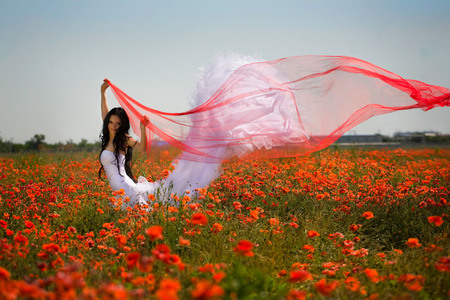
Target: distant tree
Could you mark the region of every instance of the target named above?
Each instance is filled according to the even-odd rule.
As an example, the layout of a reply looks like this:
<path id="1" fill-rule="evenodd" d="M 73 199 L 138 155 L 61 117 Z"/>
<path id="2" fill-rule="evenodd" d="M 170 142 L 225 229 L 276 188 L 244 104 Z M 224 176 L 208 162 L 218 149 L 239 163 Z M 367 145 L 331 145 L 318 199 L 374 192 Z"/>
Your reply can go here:
<path id="1" fill-rule="evenodd" d="M 25 149 L 35 151 L 39 151 L 45 144 L 44 139 L 45 141 L 45 135 L 41 134 L 35 134 L 34 137 L 29 140 L 25 142 Z"/>
<path id="2" fill-rule="evenodd" d="M 77 145 L 78 148 L 86 148 L 88 145 L 88 141 L 85 139 L 81 139 L 81 140 Z"/>

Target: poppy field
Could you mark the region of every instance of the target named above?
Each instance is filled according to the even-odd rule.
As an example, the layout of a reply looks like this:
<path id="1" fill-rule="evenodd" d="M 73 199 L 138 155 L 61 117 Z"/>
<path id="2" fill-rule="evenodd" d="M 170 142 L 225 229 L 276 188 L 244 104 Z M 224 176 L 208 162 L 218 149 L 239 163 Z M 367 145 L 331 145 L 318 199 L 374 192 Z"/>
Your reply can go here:
<path id="1" fill-rule="evenodd" d="M 44 153 L 5 155 L 0 157 L 0 299 L 326 299 L 445 299 L 450 297 L 449 189 L 450 175 L 450 149 L 330 149 L 295 158 L 231 162 L 223 165 L 223 174 L 207 188 L 198 191 L 198 200 L 190 195 L 174 196 L 175 206 L 162 203 L 149 195 L 149 207 L 121 210 L 117 197 L 122 191 L 111 191 L 106 178 L 103 182 L 96 176 L 100 166 L 97 153 Z M 166 150 L 154 154 L 151 162 L 136 154 L 133 166 L 135 176 L 144 175 L 149 181 L 161 179 L 170 172 L 172 152 Z"/>

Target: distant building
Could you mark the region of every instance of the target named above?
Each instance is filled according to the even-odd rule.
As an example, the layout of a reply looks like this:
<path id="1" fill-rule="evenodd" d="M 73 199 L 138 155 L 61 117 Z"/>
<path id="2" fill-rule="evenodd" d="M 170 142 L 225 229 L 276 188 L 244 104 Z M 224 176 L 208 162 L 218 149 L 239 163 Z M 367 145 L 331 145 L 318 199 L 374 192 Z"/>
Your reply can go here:
<path id="1" fill-rule="evenodd" d="M 441 135 L 437 132 L 433 131 L 426 131 L 422 132 L 398 132 L 394 133 L 394 140 L 395 140 L 399 142 L 408 142 L 421 143 L 426 142 L 427 138 L 440 136 Z"/>
<path id="2" fill-rule="evenodd" d="M 382 135 L 378 134 L 374 135 L 345 135 L 339 138 L 336 142 L 336 143 L 343 144 L 375 144 L 382 143 L 383 139 Z"/>

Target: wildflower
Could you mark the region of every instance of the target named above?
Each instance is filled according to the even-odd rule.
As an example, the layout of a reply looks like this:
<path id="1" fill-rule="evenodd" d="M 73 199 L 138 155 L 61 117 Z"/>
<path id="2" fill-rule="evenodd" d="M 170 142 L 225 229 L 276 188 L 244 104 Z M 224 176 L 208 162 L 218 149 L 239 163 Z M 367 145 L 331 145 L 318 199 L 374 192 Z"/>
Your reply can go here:
<path id="1" fill-rule="evenodd" d="M 274 226 L 278 226 L 280 222 L 277 218 L 271 218 L 267 221 L 269 221 L 270 225 Z"/>
<path id="2" fill-rule="evenodd" d="M 162 236 L 163 228 L 163 227 L 156 225 L 149 228 L 145 231 L 146 233 L 149 237 L 151 241 L 160 240 L 158 239 L 163 239 L 163 234 Z"/>
<path id="3" fill-rule="evenodd" d="M 215 223 L 212 225 L 211 232 L 216 233 L 217 233 L 223 230 L 223 226 L 219 223 Z"/>
<path id="4" fill-rule="evenodd" d="M 136 253 L 138 252 L 134 253 L 130 253 L 126 256 L 127 266 L 129 270 L 133 268 L 138 265 L 139 260 L 140 256 L 140 253 Z"/>
<path id="5" fill-rule="evenodd" d="M 214 271 L 214 265 L 210 263 L 206 264 L 204 266 L 200 266 L 198 269 L 200 272 L 205 273 L 213 273 Z"/>
<path id="6" fill-rule="evenodd" d="M 292 270 L 297 269 L 306 270 L 308 266 L 309 265 L 305 263 L 301 263 L 297 262 L 295 264 L 294 262 L 291 268 L 294 269 Z"/>
<path id="7" fill-rule="evenodd" d="M 27 237 L 23 236 L 21 231 L 20 231 L 15 235 L 14 240 L 15 242 L 20 244 L 27 245 L 28 245 L 29 242 Z"/>
<path id="8" fill-rule="evenodd" d="M 26 228 L 31 229 L 35 227 L 34 223 L 30 221 L 26 220 L 25 223 Z"/>
<path id="9" fill-rule="evenodd" d="M 155 258 L 162 261 L 166 261 L 170 260 L 170 247 L 165 244 L 159 244 L 151 251 Z"/>
<path id="10" fill-rule="evenodd" d="M 396 255 L 400 255 L 403 254 L 403 251 L 399 249 L 393 249 L 393 251 L 394 251 Z"/>
<path id="11" fill-rule="evenodd" d="M 368 211 L 367 211 L 363 213 L 362 216 L 363 217 L 367 219 L 375 218 L 374 217 L 374 216 L 372 212 Z"/>
<path id="12" fill-rule="evenodd" d="M 233 205 L 236 210 L 241 210 L 242 206 L 243 205 L 239 202 L 233 202 Z"/>
<path id="13" fill-rule="evenodd" d="M 361 226 L 361 224 L 355 225 L 357 224 L 353 224 L 349 226 L 349 230 L 353 232 L 357 231 Z"/>
<path id="14" fill-rule="evenodd" d="M 255 220 L 259 219 L 259 211 L 255 209 L 256 210 L 251 210 L 250 213 L 250 217 Z"/>
<path id="15" fill-rule="evenodd" d="M 290 290 L 286 298 L 286 300 L 305 300 L 307 296 L 307 292 L 302 290 L 298 290 L 292 289 L 294 290 Z"/>
<path id="16" fill-rule="evenodd" d="M 333 240 L 339 238 L 337 237 L 342 238 L 346 237 L 342 234 L 343 233 L 338 232 L 337 232 L 333 234 L 328 234 L 328 239 Z"/>
<path id="17" fill-rule="evenodd" d="M 282 271 L 278 272 L 277 277 L 285 277 L 287 275 L 287 271 L 285 270 L 280 270 Z"/>
<path id="18" fill-rule="evenodd" d="M 313 238 L 317 236 L 321 236 L 320 235 L 317 231 L 311 230 L 307 232 L 307 236 L 310 238 Z"/>
<path id="19" fill-rule="evenodd" d="M 0 267 L 0 280 L 10 279 L 8 278 L 10 278 L 10 274 L 8 270 L 7 270 L 2 267 Z"/>
<path id="20" fill-rule="evenodd" d="M 379 277 L 378 272 L 374 269 L 366 268 L 364 271 L 365 275 L 369 278 L 368 279 L 375 283 L 379 281 L 380 280 Z"/>
<path id="21" fill-rule="evenodd" d="M 307 280 L 312 280 L 313 278 L 311 274 L 308 271 L 304 270 L 298 269 L 290 272 L 290 279 L 289 277 L 288 281 L 294 283 L 300 282 L 303 282 Z"/>
<path id="22" fill-rule="evenodd" d="M 294 222 L 290 222 L 290 224 L 289 225 L 294 228 L 298 228 L 300 226 L 298 224 Z"/>
<path id="23" fill-rule="evenodd" d="M 434 223 L 436 227 L 437 226 L 441 226 L 444 222 L 441 216 L 432 216 L 428 217 L 428 219 L 429 224 L 430 223 Z"/>
<path id="24" fill-rule="evenodd" d="M 424 276 L 418 275 L 406 274 L 398 277 L 398 281 L 403 282 L 405 287 L 412 291 L 416 291 L 417 292 L 423 289 L 423 284 L 425 280 Z"/>
<path id="25" fill-rule="evenodd" d="M 182 246 L 190 246 L 190 242 L 189 240 L 184 238 L 180 236 L 179 239 L 179 245 Z"/>
<path id="26" fill-rule="evenodd" d="M 162 299 L 166 300 L 173 299 L 178 299 L 177 293 L 181 288 L 179 281 L 175 279 L 171 279 L 167 278 L 168 279 L 161 279 L 159 286 L 159 288 L 155 294 L 157 298 L 158 299 Z"/>
<path id="27" fill-rule="evenodd" d="M 125 196 L 125 192 L 124 189 L 120 189 L 116 191 L 113 191 L 112 194 L 114 196 L 121 196 L 121 197 Z"/>
<path id="28" fill-rule="evenodd" d="M 255 254 L 251 251 L 253 247 L 253 245 L 250 241 L 246 240 L 240 240 L 238 243 L 238 244 L 234 249 L 235 252 L 241 255 L 251 257 Z"/>
<path id="29" fill-rule="evenodd" d="M 222 279 L 226 277 L 226 274 L 223 272 L 217 272 L 219 273 L 215 273 L 212 277 L 213 280 L 217 283 L 219 283 Z"/>
<path id="30" fill-rule="evenodd" d="M 357 278 L 350 276 L 348 277 L 347 277 L 345 281 L 346 286 L 346 290 L 347 289 L 354 292 L 358 291 L 360 287 L 360 282 Z"/>
<path id="31" fill-rule="evenodd" d="M 201 225 L 203 226 L 207 224 L 208 222 L 208 221 L 205 215 L 201 213 L 196 213 L 192 215 L 191 219 L 191 223 L 194 224 Z"/>
<path id="32" fill-rule="evenodd" d="M 115 238 L 117 242 L 119 245 L 120 246 L 124 246 L 126 244 L 127 240 L 125 236 L 121 235 L 117 235 Z"/>
<path id="33" fill-rule="evenodd" d="M 362 248 L 351 252 L 350 255 L 357 257 L 362 257 L 367 256 L 369 251 L 367 250 L 369 249 Z"/>
<path id="34" fill-rule="evenodd" d="M 76 192 L 76 188 L 75 187 L 71 185 L 72 186 L 68 186 L 67 188 L 67 192 L 70 193 L 75 193 Z"/>
<path id="35" fill-rule="evenodd" d="M 450 257 L 441 257 L 437 263 L 436 263 L 434 267 L 438 270 L 442 272 L 450 272 Z"/>
<path id="36" fill-rule="evenodd" d="M 57 245 L 53 243 L 48 243 L 50 244 L 44 244 L 42 247 L 42 249 L 50 253 L 56 254 L 57 253 L 60 251 L 60 247 Z"/>
<path id="37" fill-rule="evenodd" d="M 334 281 L 330 283 L 326 283 L 328 282 L 323 278 L 314 284 L 318 292 L 323 295 L 326 296 L 330 296 L 333 291 L 339 286 L 339 282 L 338 281 Z"/>
<path id="38" fill-rule="evenodd" d="M 4 229 L 6 229 L 8 225 L 8 223 L 4 220 L 0 220 L 0 227 Z"/>
<path id="39" fill-rule="evenodd" d="M 213 283 L 207 280 L 203 279 L 199 281 L 198 281 L 195 286 L 191 293 L 192 298 L 195 299 L 210 299 L 216 297 L 220 297 L 224 295 L 224 291 L 220 286 Z"/>
<path id="40" fill-rule="evenodd" d="M 315 249 L 312 245 L 309 245 L 307 244 L 303 246 L 302 249 L 306 250 L 310 253 L 314 253 Z"/>
<path id="41" fill-rule="evenodd" d="M 418 239 L 416 238 L 409 238 L 407 242 L 406 243 L 407 246 L 411 248 L 419 248 L 423 245 L 420 244 Z"/>

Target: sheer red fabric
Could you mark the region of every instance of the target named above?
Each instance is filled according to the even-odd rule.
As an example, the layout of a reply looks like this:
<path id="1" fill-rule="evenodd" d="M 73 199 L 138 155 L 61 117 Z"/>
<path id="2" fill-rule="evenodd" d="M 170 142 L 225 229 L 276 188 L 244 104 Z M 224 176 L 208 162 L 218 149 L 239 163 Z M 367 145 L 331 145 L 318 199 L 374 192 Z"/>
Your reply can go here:
<path id="1" fill-rule="evenodd" d="M 129 96 L 108 80 L 113 93 L 130 118 L 131 125 L 135 134 L 140 135 L 139 122 L 144 115 L 149 116 L 150 122 L 147 127 L 147 147 L 149 151 L 153 134 L 183 151 L 182 159 L 212 163 L 219 163 L 225 160 L 240 158 L 266 158 L 296 156 L 319 150 L 329 146 L 350 129 L 373 116 L 396 111 L 419 108 L 425 110 L 450 105 L 450 89 L 431 85 L 415 80 L 404 79 L 398 75 L 367 62 L 356 58 L 339 56 L 295 56 L 272 61 L 251 63 L 239 67 L 209 98 L 201 100 L 198 106 L 185 112 L 175 113 L 162 112 L 143 105 Z"/>

